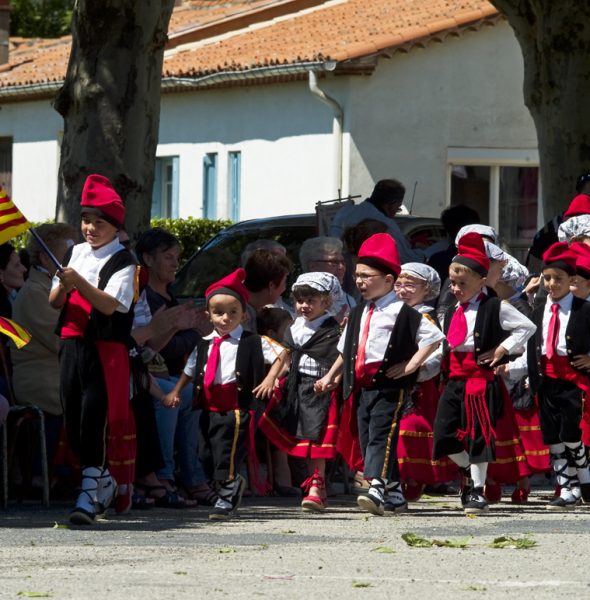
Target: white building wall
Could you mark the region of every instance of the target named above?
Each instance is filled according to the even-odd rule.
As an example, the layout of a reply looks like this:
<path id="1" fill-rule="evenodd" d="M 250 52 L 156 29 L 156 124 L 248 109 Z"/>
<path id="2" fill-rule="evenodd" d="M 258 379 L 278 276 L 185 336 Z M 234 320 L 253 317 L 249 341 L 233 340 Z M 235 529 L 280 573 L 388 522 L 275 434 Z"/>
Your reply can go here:
<path id="1" fill-rule="evenodd" d="M 502 23 L 431 45 L 424 49 L 415 49 L 406 54 L 395 54 L 392 59 L 381 59 L 372 77 L 351 79 L 351 101 L 346 108 L 347 122 L 351 137 L 350 182 L 351 193 L 367 195 L 377 180 L 392 177 L 399 179 L 406 185 L 408 204 L 416 180 L 417 184 L 413 213 L 437 217 L 446 201 L 447 151 L 449 147 L 516 149 L 537 148 L 535 125 L 523 101 L 523 62 L 520 49 L 509 25 Z"/>
<path id="2" fill-rule="evenodd" d="M 63 127 L 63 119 L 52 107 L 48 100 L 34 102 L 12 103 L 2 104 L 0 112 L 0 136 L 11 136 L 13 140 L 13 160 L 12 199 L 27 218 L 33 221 L 42 221 L 54 218 L 57 192 L 57 175 L 59 163 L 59 141 Z"/>

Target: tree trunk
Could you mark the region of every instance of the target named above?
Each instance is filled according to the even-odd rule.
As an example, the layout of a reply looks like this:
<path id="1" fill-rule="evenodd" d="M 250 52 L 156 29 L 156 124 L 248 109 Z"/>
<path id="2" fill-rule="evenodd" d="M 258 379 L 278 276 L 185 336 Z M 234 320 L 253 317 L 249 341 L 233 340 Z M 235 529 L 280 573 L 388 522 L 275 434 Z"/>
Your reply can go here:
<path id="1" fill-rule="evenodd" d="M 132 237 L 149 226 L 149 222 L 156 150 L 159 126 L 161 80 L 164 48 L 174 0 L 77 0 L 72 19 L 72 47 L 64 85 L 56 97 L 54 107 L 64 117 L 64 135 L 61 148 L 56 219 L 78 226 L 80 216 L 79 205 L 81 190 L 88 174 L 97 173 L 109 177 L 125 202 L 127 211 L 126 226 Z"/>
<path id="2" fill-rule="evenodd" d="M 543 203 L 546 220 L 562 211 L 575 194 L 575 183 L 578 175 L 590 171 L 590 112 L 588 105 L 590 94 L 590 3 L 571 0 L 490 0 L 507 18 L 515 33 L 524 57 L 524 100 L 535 122 L 539 148 Z"/>

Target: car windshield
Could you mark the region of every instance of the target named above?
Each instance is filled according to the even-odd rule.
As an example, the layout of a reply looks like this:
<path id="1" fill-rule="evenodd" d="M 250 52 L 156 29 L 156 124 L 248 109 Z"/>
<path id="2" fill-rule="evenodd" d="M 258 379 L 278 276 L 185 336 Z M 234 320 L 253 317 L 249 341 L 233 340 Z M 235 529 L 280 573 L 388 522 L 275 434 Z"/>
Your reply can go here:
<path id="1" fill-rule="evenodd" d="M 185 267 L 180 271 L 172 289 L 174 296 L 180 298 L 203 298 L 208 286 L 237 268 L 240 256 L 247 244 L 260 239 L 274 240 L 286 247 L 288 255 L 296 266 L 288 280 L 287 285 L 290 290 L 290 284 L 299 273 L 299 264 L 298 255 L 299 249 L 304 240 L 316 235 L 315 217 L 311 215 L 306 219 L 295 219 L 278 224 L 276 220 L 270 220 L 266 223 L 258 221 L 250 224 L 245 223 L 225 229 L 213 238 L 186 262 Z"/>

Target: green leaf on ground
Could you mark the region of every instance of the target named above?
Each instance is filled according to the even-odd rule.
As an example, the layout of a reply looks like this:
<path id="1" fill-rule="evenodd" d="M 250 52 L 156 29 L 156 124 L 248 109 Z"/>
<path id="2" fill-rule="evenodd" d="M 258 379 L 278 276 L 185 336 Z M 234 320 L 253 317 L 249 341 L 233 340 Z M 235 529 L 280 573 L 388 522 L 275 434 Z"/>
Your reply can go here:
<path id="1" fill-rule="evenodd" d="M 51 597 L 51 594 L 43 592 L 27 591 L 19 591 L 16 595 L 21 597 L 40 598 L 46 598 Z"/>
<path id="2" fill-rule="evenodd" d="M 295 530 L 287 529 L 288 530 L 283 530 L 282 533 L 287 534 L 295 534 L 296 532 Z"/>
<path id="3" fill-rule="evenodd" d="M 229 554 L 234 553 L 237 551 L 233 548 L 229 547 L 224 547 L 219 549 L 219 553 L 225 554 Z"/>
<path id="4" fill-rule="evenodd" d="M 454 540 L 450 539 L 441 540 L 435 539 L 431 540 L 410 532 L 405 532 L 401 537 L 409 546 L 414 547 L 429 548 L 434 546 L 438 547 L 461 548 L 467 548 L 472 537 L 461 538 Z"/>
<path id="5" fill-rule="evenodd" d="M 406 544 L 412 547 L 420 547 L 424 548 L 428 547 L 432 547 L 432 541 L 425 538 L 416 534 L 409 532 L 407 532 L 401 535 L 402 539 L 406 542 Z"/>
<path id="6" fill-rule="evenodd" d="M 432 545 L 440 547 L 461 548 L 467 548 L 471 539 L 471 536 L 467 536 L 467 537 L 454 540 L 447 540 L 449 539 L 441 540 L 436 539 L 432 540 Z"/>
<path id="7" fill-rule="evenodd" d="M 384 546 L 381 546 L 374 548 L 370 551 L 378 553 L 391 554 L 395 553 L 395 550 L 390 547 Z"/>
<path id="8" fill-rule="evenodd" d="M 528 536 L 526 535 L 520 538 L 516 538 L 509 536 L 502 536 L 495 538 L 491 544 L 490 543 L 488 547 L 495 548 L 529 549 L 537 546 L 537 542 Z"/>
<path id="9" fill-rule="evenodd" d="M 187 575 L 187 572 L 185 571 L 175 571 L 174 574 L 177 575 Z"/>
<path id="10" fill-rule="evenodd" d="M 63 524 L 56 522 L 55 521 L 52 527 L 55 529 L 68 529 L 70 528 L 68 524 Z"/>
<path id="11" fill-rule="evenodd" d="M 357 588 L 365 588 L 372 587 L 372 584 L 368 582 L 357 581 L 353 581 L 352 583 L 352 587 Z"/>
<path id="12" fill-rule="evenodd" d="M 464 589 L 468 591 L 487 591 L 487 589 L 485 586 L 481 585 L 469 585 L 464 588 Z"/>

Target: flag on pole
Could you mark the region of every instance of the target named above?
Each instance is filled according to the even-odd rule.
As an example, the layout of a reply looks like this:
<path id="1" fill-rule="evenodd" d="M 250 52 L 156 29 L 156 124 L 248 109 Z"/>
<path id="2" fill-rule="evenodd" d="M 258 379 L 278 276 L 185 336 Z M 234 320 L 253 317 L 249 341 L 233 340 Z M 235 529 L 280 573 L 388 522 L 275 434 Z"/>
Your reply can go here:
<path id="1" fill-rule="evenodd" d="M 13 321 L 6 318 L 0 317 L 0 333 L 9 337 L 14 343 L 19 350 L 31 341 L 31 334 L 25 329 Z"/>
<path id="2" fill-rule="evenodd" d="M 29 229 L 31 225 L 11 200 L 4 190 L 0 187 L 0 244 L 6 243 L 13 238 Z"/>

